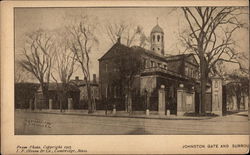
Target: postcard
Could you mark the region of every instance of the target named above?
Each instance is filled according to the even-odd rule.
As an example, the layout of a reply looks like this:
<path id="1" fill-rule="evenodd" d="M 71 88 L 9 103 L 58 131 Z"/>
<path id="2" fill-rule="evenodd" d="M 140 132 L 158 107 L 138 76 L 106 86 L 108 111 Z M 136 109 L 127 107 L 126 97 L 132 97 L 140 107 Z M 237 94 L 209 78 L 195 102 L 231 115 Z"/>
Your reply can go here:
<path id="1" fill-rule="evenodd" d="M 249 151 L 249 2 L 244 0 L 190 1 L 146 1 L 5 1 L 1 2 L 1 135 L 2 154 L 205 154 L 245 154 Z"/>

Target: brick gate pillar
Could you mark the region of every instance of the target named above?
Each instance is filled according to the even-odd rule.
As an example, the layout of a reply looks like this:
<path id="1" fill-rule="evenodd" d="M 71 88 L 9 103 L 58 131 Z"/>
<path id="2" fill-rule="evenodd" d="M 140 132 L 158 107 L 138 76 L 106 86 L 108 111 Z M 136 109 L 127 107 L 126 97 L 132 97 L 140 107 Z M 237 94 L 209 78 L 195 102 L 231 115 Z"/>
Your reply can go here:
<path id="1" fill-rule="evenodd" d="M 245 109 L 246 110 L 248 110 L 248 106 L 249 102 L 248 104 L 249 99 L 248 101 L 248 96 L 244 96 Z"/>
<path id="2" fill-rule="evenodd" d="M 49 110 L 52 110 L 53 100 L 51 99 L 49 99 Z"/>
<path id="3" fill-rule="evenodd" d="M 222 96 L 222 78 L 218 76 L 216 76 L 211 79 L 212 81 L 212 113 L 222 116 L 222 101 L 223 103 Z"/>
<path id="4" fill-rule="evenodd" d="M 73 108 L 73 99 L 72 98 L 68 98 L 68 110 L 72 110 Z"/>
<path id="5" fill-rule="evenodd" d="M 161 115 L 165 115 L 165 109 L 166 103 L 165 105 L 166 101 L 165 100 L 166 96 L 165 98 L 166 93 L 165 90 L 165 86 L 163 85 L 161 85 L 161 87 L 158 91 L 158 114 Z"/>
<path id="6" fill-rule="evenodd" d="M 184 110 L 184 106 L 186 101 L 185 100 L 185 93 L 184 86 L 185 85 L 181 84 L 180 84 L 178 89 L 177 87 L 177 116 L 183 116 L 185 112 Z"/>

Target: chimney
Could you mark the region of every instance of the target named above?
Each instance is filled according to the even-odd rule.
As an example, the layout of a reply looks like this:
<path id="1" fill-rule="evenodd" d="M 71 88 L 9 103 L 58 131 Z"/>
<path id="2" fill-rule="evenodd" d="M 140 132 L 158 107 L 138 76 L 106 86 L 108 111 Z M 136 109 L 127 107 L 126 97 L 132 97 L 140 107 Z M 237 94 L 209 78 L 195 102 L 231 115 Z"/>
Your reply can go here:
<path id="1" fill-rule="evenodd" d="M 96 78 L 96 74 L 93 74 L 93 83 L 97 83 Z"/>
<path id="2" fill-rule="evenodd" d="M 75 76 L 75 81 L 79 81 L 79 76 Z"/>

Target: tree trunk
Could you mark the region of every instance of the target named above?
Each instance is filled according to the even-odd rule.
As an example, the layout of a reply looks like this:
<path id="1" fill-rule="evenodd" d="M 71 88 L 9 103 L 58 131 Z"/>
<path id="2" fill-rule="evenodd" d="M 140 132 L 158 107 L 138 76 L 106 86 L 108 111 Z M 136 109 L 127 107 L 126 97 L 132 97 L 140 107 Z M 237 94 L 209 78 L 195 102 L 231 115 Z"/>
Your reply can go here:
<path id="1" fill-rule="evenodd" d="M 48 90 L 45 85 L 46 84 L 41 84 L 42 88 L 42 102 L 39 106 L 39 110 L 41 110 L 46 107 L 47 103 L 48 95 Z"/>
<path id="2" fill-rule="evenodd" d="M 132 95 L 131 90 L 129 90 L 128 95 L 128 112 L 131 113 L 132 111 Z"/>
<path id="3" fill-rule="evenodd" d="M 60 94 L 59 98 L 60 110 L 61 113 L 62 111 L 62 96 Z"/>
<path id="4" fill-rule="evenodd" d="M 200 82 L 201 88 L 201 99 L 199 110 L 199 114 L 204 114 L 205 112 L 206 96 L 206 88 L 207 78 L 208 78 L 206 74 L 205 58 L 204 57 L 203 52 L 198 52 L 201 53 L 200 58 L 200 70 L 201 74 L 200 79 L 201 84 Z"/>
<path id="5" fill-rule="evenodd" d="M 239 111 L 240 110 L 241 98 L 241 94 L 239 88 L 237 93 L 236 91 L 236 98 L 237 110 Z"/>
<path id="6" fill-rule="evenodd" d="M 88 100 L 87 98 L 88 102 L 88 113 L 92 113 L 93 111 L 92 107 L 93 109 L 92 103 L 91 90 L 89 82 L 86 82 L 87 92 L 87 96 Z"/>
<path id="7" fill-rule="evenodd" d="M 125 107 L 125 111 L 128 112 L 128 94 L 125 94 L 125 100 L 124 98 Z"/>

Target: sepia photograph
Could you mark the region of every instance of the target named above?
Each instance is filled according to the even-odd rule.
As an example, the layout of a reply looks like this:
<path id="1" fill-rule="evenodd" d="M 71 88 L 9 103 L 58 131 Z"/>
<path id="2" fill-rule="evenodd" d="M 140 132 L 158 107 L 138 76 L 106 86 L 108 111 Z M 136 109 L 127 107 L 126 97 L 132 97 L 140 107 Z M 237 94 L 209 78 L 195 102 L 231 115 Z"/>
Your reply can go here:
<path id="1" fill-rule="evenodd" d="M 114 0 L 104 1 L 100 0 L 82 1 L 19 1 L 1 1 L 0 4 L 1 92 L 1 154 L 247 154 L 249 150 L 249 12 L 249 2 L 245 0 L 161 0 L 157 1 L 145 0 Z"/>
<path id="2" fill-rule="evenodd" d="M 249 103 L 249 7 L 224 6 L 156 7 L 137 7 L 14 7 L 14 15 L 14 135 L 249 135 L 248 115 Z"/>

